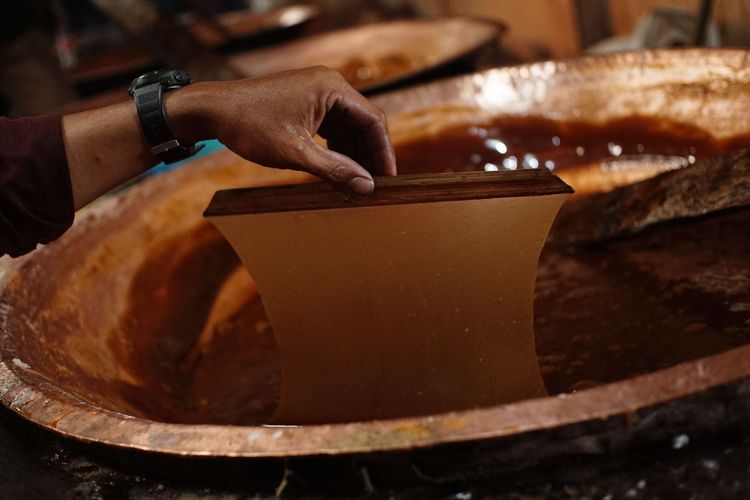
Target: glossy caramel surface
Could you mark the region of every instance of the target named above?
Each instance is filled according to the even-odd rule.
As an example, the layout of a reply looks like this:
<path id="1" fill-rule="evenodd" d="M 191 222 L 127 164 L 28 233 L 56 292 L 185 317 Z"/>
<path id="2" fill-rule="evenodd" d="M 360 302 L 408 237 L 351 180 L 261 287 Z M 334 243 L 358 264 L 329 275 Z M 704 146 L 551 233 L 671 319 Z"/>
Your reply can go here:
<path id="1" fill-rule="evenodd" d="M 594 162 L 648 156 L 676 157 L 682 165 L 692 164 L 697 160 L 750 146 L 750 134 L 719 140 L 707 131 L 689 124 L 640 116 L 633 116 L 601 123 L 581 121 L 557 121 L 538 117 L 500 116 L 486 123 L 451 126 L 433 134 L 396 145 L 399 174 L 435 172 L 489 171 L 544 168 L 556 172 L 575 169 Z"/>

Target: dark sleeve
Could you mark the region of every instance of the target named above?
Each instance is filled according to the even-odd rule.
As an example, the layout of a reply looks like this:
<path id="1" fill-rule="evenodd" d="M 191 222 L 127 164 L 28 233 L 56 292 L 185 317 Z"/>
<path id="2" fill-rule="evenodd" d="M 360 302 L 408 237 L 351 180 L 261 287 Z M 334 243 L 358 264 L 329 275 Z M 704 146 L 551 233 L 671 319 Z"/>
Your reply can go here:
<path id="1" fill-rule="evenodd" d="M 57 238 L 72 225 L 74 214 L 74 207 L 72 189 L 62 134 L 61 116 L 56 115 L 12 120 L 0 116 L 0 255 L 9 254 L 14 257 L 31 251 L 40 243 L 47 243 Z"/>

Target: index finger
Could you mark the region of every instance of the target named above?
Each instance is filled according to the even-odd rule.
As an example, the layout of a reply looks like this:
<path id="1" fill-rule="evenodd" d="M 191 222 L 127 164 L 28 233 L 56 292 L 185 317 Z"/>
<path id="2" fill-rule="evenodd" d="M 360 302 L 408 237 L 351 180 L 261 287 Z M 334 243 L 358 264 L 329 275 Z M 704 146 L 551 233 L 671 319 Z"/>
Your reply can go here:
<path id="1" fill-rule="evenodd" d="M 333 99 L 328 111 L 320 127 L 320 135 L 327 139 L 331 147 L 342 153 L 346 154 L 376 175 L 396 175 L 397 169 L 394 149 L 388 131 L 387 120 L 385 114 L 362 95 L 346 83 Z"/>

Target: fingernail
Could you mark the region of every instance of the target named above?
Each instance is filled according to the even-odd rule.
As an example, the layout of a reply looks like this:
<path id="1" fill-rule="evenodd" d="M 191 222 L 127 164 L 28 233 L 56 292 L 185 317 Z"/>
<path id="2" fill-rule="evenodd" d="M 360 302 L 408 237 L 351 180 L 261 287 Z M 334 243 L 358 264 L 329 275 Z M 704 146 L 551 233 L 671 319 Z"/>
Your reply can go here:
<path id="1" fill-rule="evenodd" d="M 367 195 L 373 192 L 374 188 L 374 181 L 370 179 L 362 177 L 353 177 L 348 183 L 348 188 L 357 194 L 362 195 Z"/>

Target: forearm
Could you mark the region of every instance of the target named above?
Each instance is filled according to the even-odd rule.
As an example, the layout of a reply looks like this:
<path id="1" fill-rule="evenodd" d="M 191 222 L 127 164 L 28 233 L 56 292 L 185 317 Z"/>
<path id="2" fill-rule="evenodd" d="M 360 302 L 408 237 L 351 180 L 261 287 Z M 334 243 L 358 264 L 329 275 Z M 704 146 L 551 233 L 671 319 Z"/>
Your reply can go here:
<path id="1" fill-rule="evenodd" d="M 169 125 L 176 139 L 187 145 L 206 138 L 216 138 L 242 157 L 269 167 L 303 170 L 343 186 L 360 195 L 369 194 L 375 186 L 371 175 L 396 175 L 395 159 L 384 114 L 348 85 L 337 72 L 318 67 L 251 80 L 197 83 L 165 94 L 165 111 Z M 134 104 L 126 102 L 101 109 L 67 116 L 63 118 L 63 131 L 75 207 L 80 208 L 99 196 L 157 163 L 143 135 Z M 328 140 L 330 149 L 324 148 L 313 139 L 318 132 Z"/>
<path id="2" fill-rule="evenodd" d="M 143 134 L 133 102 L 128 101 L 105 108 L 63 116 L 63 133 L 72 186 L 75 209 L 81 208 L 99 196 L 157 164 L 158 160 L 153 156 Z M 177 138 L 187 144 L 210 137 L 209 122 L 201 104 L 204 84 L 196 84 L 167 94 L 165 100 L 165 110 L 169 124 Z"/>
<path id="3" fill-rule="evenodd" d="M 248 160 L 270 167 L 303 170 L 344 187 L 359 195 L 369 195 L 374 187 L 373 175 L 396 175 L 395 155 L 388 133 L 385 115 L 345 82 L 337 72 L 320 66 L 251 80 L 197 83 L 166 94 L 164 104 L 168 123 L 176 139 L 187 145 L 208 138 L 217 138 L 233 151 Z M 107 108 L 59 117 L 55 116 L 13 121 L 0 118 L 0 239 L 0 253 L 19 255 L 60 236 L 72 224 L 74 212 L 108 191 L 141 173 L 157 163 L 143 134 L 133 101 L 128 101 Z M 314 139 L 317 133 L 328 140 L 328 149 Z"/>

